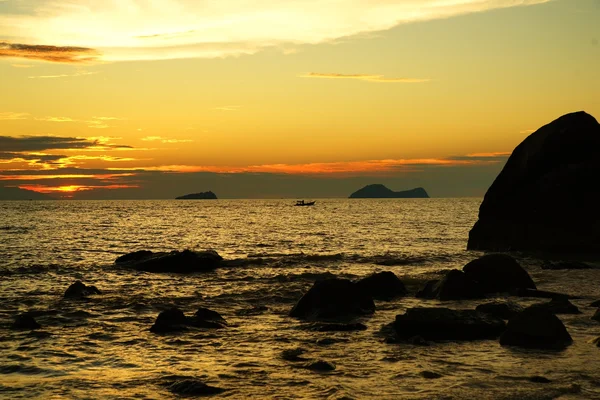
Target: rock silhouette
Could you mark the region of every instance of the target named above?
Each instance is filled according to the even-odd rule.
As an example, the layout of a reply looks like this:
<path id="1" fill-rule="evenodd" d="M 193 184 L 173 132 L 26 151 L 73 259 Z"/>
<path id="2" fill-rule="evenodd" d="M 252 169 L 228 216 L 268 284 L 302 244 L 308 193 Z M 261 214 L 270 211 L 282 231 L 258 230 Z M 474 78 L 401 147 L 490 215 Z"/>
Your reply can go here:
<path id="1" fill-rule="evenodd" d="M 529 275 L 519 264 L 513 257 L 505 254 L 489 254 L 472 261 L 462 268 L 466 276 L 477 282 L 483 292 L 487 293 L 506 292 L 517 289 L 537 289 L 534 283 Z"/>
<path id="2" fill-rule="evenodd" d="M 563 349 L 572 343 L 572 339 L 565 327 L 558 317 L 546 309 L 529 307 L 509 320 L 505 332 L 500 336 L 500 345 L 509 345 L 529 348 L 548 349 Z"/>
<path id="3" fill-rule="evenodd" d="M 173 308 L 160 312 L 154 324 L 150 329 L 151 332 L 159 334 L 177 332 L 187 330 L 189 327 L 215 329 L 224 328 L 227 324 L 224 318 L 218 313 L 212 310 L 202 307 L 197 311 L 193 317 L 187 317 L 182 311 L 175 307 L 171 307 Z"/>
<path id="4" fill-rule="evenodd" d="M 390 300 L 394 298 L 403 296 L 407 294 L 407 291 L 404 285 L 398 277 L 393 273 L 389 271 L 385 271 L 383 272 L 375 273 L 356 282 L 358 289 L 374 299 L 381 300 Z"/>
<path id="5" fill-rule="evenodd" d="M 449 300 L 470 299 L 482 297 L 484 293 L 476 282 L 467 276 L 463 271 L 457 270 L 451 270 L 440 280 L 433 280 L 426 283 L 425 287 L 416 294 L 417 298 L 437 299 L 444 301 Z"/>
<path id="6" fill-rule="evenodd" d="M 469 233 L 468 249 L 503 251 L 511 250 L 565 253 L 600 253 L 600 208 L 597 203 L 600 192 L 600 187 L 596 184 L 600 178 L 600 124 L 591 116 L 582 111 L 563 116 L 538 130 L 516 147 L 503 169 L 487 192 L 479 211 L 479 219 Z"/>
<path id="7" fill-rule="evenodd" d="M 348 198 L 430 198 L 425 189 L 420 187 L 409 190 L 396 192 L 391 190 L 385 186 L 381 184 L 372 184 L 366 186 L 351 194 Z"/>
<path id="8" fill-rule="evenodd" d="M 150 251 L 141 250 L 118 257 L 115 261 L 117 265 L 141 271 L 162 273 L 160 272 L 189 273 L 210 271 L 220 266 L 223 259 L 215 250 L 197 251 L 186 250 L 180 251 L 164 252 L 154 253 Z"/>
<path id="9" fill-rule="evenodd" d="M 41 325 L 30 315 L 26 314 L 21 314 L 16 316 L 12 325 L 10 329 L 17 330 L 33 330 L 40 329 Z"/>
<path id="10" fill-rule="evenodd" d="M 80 281 L 76 281 L 75 283 L 71 284 L 65 292 L 63 298 L 83 298 L 95 294 L 100 294 L 100 291 L 94 286 L 89 286 L 84 284 Z"/>
<path id="11" fill-rule="evenodd" d="M 409 308 L 405 314 L 397 315 L 395 321 L 391 324 L 397 338 L 408 338 L 419 336 L 427 340 L 472 340 L 496 338 L 501 334 L 506 325 L 504 321 L 487 314 L 472 310 L 454 310 L 446 308 Z"/>
<path id="12" fill-rule="evenodd" d="M 290 312 L 290 316 L 305 319 L 325 319 L 350 318 L 367 314 L 373 314 L 375 307 L 372 298 L 363 293 L 356 284 L 349 280 L 336 278 L 317 281 L 301 299 L 297 303 Z"/>

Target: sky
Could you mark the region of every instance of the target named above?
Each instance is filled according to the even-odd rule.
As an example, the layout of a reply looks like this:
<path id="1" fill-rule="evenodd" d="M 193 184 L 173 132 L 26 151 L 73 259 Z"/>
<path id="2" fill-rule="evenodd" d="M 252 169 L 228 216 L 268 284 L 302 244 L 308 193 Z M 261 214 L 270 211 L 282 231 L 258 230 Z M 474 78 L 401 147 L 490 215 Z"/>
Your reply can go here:
<path id="1" fill-rule="evenodd" d="M 210 190 L 227 198 L 344 197 L 368 183 L 382 183 L 397 191 L 422 186 L 434 197 L 483 196 L 515 146 L 535 130 L 566 113 L 582 110 L 600 118 L 600 0 L 146 0 L 0 0 L 0 187 L 31 190 L 59 198 L 169 198 L 188 193 Z"/>

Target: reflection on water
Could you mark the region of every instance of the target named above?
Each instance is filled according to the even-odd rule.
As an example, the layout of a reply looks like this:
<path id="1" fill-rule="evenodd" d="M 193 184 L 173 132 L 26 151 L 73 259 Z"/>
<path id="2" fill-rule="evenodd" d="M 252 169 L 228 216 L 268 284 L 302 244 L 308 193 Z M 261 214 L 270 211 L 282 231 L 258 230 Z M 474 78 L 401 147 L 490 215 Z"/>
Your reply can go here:
<path id="1" fill-rule="evenodd" d="M 600 333 L 600 324 L 589 319 L 595 309 L 586 306 L 600 295 L 598 270 L 541 271 L 539 259 L 522 260 L 541 289 L 569 292 L 583 297 L 573 301 L 584 314 L 561 316 L 576 343 L 561 353 L 502 348 L 495 340 L 466 343 L 441 343 L 426 347 L 383 343 L 377 331 L 408 307 L 441 304 L 409 297 L 391 302 L 378 302 L 375 315 L 361 320 L 369 329 L 356 332 L 313 332 L 306 323 L 287 317 L 288 311 L 317 278 L 333 274 L 354 279 L 376 271 L 392 270 L 413 290 L 440 270 L 460 267 L 480 253 L 464 251 L 467 234 L 477 215 L 480 199 L 419 199 L 411 200 L 321 200 L 315 207 L 293 207 L 293 202 L 283 200 L 0 202 L 0 398 L 169 398 L 168 383 L 187 376 L 227 390 L 218 397 L 239 398 L 417 398 L 600 398 L 598 349 L 588 342 Z M 243 259 L 237 265 L 209 273 L 186 276 L 135 272 L 116 268 L 112 263 L 119 254 L 140 249 L 158 250 L 215 248 L 225 259 Z M 190 316 L 200 305 L 220 312 L 231 325 L 219 331 L 193 330 L 177 335 L 154 335 L 148 331 L 159 311 L 174 305 Z M 285 361 L 283 351 L 300 348 L 308 360 L 325 360 L 337 366 L 333 372 L 321 373 L 304 368 L 304 363 Z M 97 286 L 103 293 L 85 300 L 62 300 L 62 293 L 77 278 Z M 8 330 L 13 316 L 29 310 L 44 328 L 34 332 Z M 451 307 L 472 308 L 477 302 L 446 302 Z M 533 383 L 527 378 L 537 375 L 547 377 L 551 383 Z"/>

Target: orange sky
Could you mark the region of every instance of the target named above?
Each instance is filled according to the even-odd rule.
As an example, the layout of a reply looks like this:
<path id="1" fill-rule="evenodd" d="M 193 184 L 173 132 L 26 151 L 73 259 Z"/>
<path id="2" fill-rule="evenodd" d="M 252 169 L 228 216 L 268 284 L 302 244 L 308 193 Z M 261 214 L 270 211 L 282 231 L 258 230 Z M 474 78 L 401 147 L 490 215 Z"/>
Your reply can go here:
<path id="1" fill-rule="evenodd" d="M 315 1 L 299 3 L 268 0 L 254 5 L 243 1 L 208 2 L 201 11 L 196 1 L 114 2 L 8 0 L 0 2 L 0 77 L 3 93 L 0 102 L 0 184 L 45 193 L 74 192 L 100 193 L 141 190 L 156 184 L 160 173 L 217 174 L 302 176 L 326 179 L 390 180 L 395 185 L 419 184 L 419 177 L 435 186 L 438 178 L 451 172 L 456 190 L 436 189 L 439 195 L 482 195 L 513 148 L 531 132 L 565 113 L 581 110 L 600 116 L 600 54 L 600 4 L 594 0 L 466 1 Z M 489 175 L 477 177 L 478 189 L 460 180 L 462 170 L 475 175 L 478 168 Z M 169 189 L 169 195 L 193 189 L 192 181 Z M 261 192 L 230 191 L 232 197 L 261 197 Z M 209 183 L 198 179 L 197 190 L 210 190 Z"/>

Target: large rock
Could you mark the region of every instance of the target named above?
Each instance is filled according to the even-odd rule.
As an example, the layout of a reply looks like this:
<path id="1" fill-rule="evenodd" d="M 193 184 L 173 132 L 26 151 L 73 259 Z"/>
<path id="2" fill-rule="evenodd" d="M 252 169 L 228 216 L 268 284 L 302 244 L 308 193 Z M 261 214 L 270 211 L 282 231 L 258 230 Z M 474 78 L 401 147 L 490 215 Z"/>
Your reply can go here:
<path id="1" fill-rule="evenodd" d="M 600 253 L 600 210 L 598 206 L 600 170 L 600 124 L 591 116 L 583 112 L 566 115 L 541 128 L 523 141 L 513 152 L 503 169 L 487 192 L 479 211 L 479 218 L 469 234 L 468 249 L 501 251 L 514 250 L 572 253 Z"/>
<path id="2" fill-rule="evenodd" d="M 305 319 L 325 319 L 350 318 L 367 314 L 373 314 L 375 307 L 372 298 L 360 290 L 356 284 L 349 280 L 334 278 L 315 282 L 311 288 L 298 302 L 290 312 L 290 316 Z"/>
<path id="3" fill-rule="evenodd" d="M 506 326 L 504 321 L 487 314 L 472 310 L 453 310 L 446 308 L 409 308 L 404 315 L 397 315 L 395 321 L 392 326 L 398 338 L 408 338 L 419 336 L 427 340 L 472 340 L 496 338 L 502 333 Z"/>
<path id="4" fill-rule="evenodd" d="M 565 327 L 559 318 L 548 310 L 530 307 L 509 320 L 506 330 L 500 337 L 500 344 L 530 348 L 549 349 L 562 349 L 571 344 L 572 339 Z"/>
<path id="5" fill-rule="evenodd" d="M 479 298 L 483 296 L 483 292 L 477 283 L 471 279 L 464 273 L 458 270 L 450 270 L 440 281 L 429 281 L 422 290 L 417 293 L 416 297 L 421 298 L 434 299 L 443 300 L 441 301 Z"/>
<path id="6" fill-rule="evenodd" d="M 76 281 L 76 282 L 70 285 L 65 292 L 63 296 L 65 298 L 72 298 L 70 299 L 79 298 L 84 298 L 90 296 L 88 295 L 100 294 L 99 289 L 92 285 L 86 285 L 80 281 Z"/>
<path id="7" fill-rule="evenodd" d="M 357 287 L 365 294 L 377 300 L 389 300 L 406 295 L 407 291 L 404 285 L 396 275 L 389 271 L 385 271 L 373 274 L 356 282 Z"/>
<path id="8" fill-rule="evenodd" d="M 198 251 L 184 250 L 182 251 L 173 251 L 168 253 L 164 252 L 154 253 L 150 251 L 139 251 L 127 254 L 118 258 L 115 263 L 122 266 L 140 271 L 153 272 L 191 273 L 198 272 L 210 271 L 220 266 L 223 259 L 215 250 Z"/>
<path id="9" fill-rule="evenodd" d="M 513 257 L 505 254 L 488 254 L 470 262 L 462 268 L 467 277 L 478 283 L 480 287 L 485 293 L 506 292 L 518 289 L 537 289 L 534 283 L 529 275 L 519 264 Z"/>

